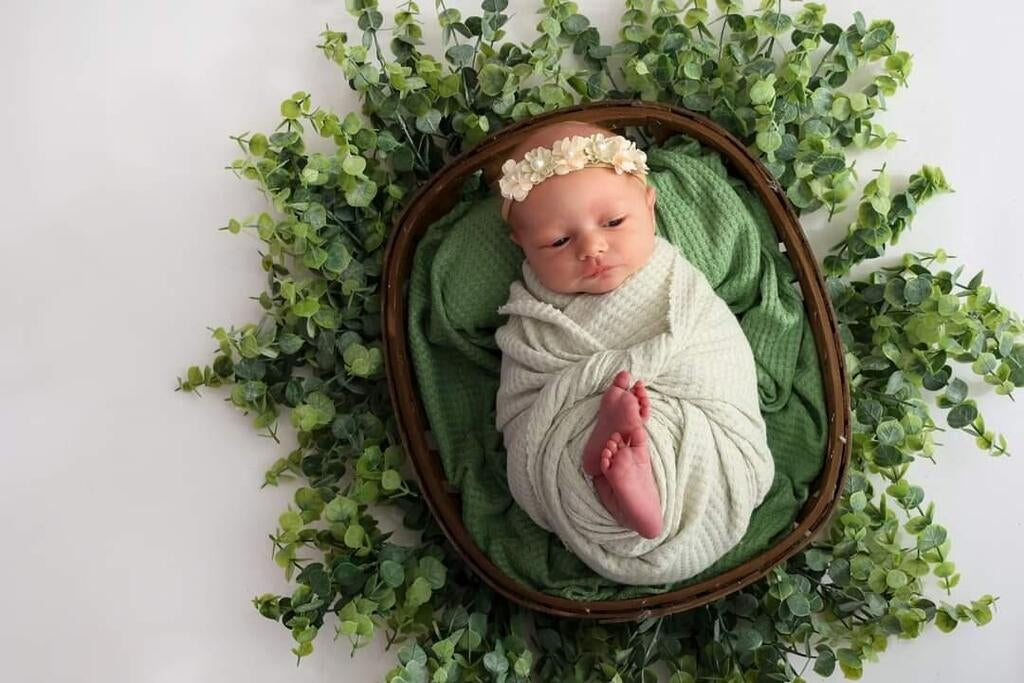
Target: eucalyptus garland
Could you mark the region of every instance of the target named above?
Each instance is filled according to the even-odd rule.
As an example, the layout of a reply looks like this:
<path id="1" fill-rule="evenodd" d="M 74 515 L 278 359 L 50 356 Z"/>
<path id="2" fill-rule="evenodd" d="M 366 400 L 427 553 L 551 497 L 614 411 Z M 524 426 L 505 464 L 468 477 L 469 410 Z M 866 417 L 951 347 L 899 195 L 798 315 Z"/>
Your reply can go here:
<path id="1" fill-rule="evenodd" d="M 963 430 L 989 455 L 1007 455 L 1006 438 L 988 429 L 963 377 L 979 376 L 1003 396 L 1024 385 L 1024 346 L 1020 318 L 997 303 L 980 272 L 964 281 L 961 266 L 949 271 L 946 252 L 912 253 L 857 280 L 850 275 L 853 266 L 882 256 L 909 226 L 922 202 L 952 188 L 939 168 L 924 166 L 897 188 L 882 167 L 855 197 L 858 176 L 846 153 L 898 144 L 899 137 L 874 120 L 911 72 L 912 55 L 898 49 L 894 24 L 856 14 L 846 28 L 827 20 L 824 5 L 803 2 L 793 14 L 772 0 L 749 12 L 735 0 L 716 0 L 713 19 L 706 0 L 626 0 L 617 42 L 607 44 L 574 2 L 543 0 L 532 44 L 504 42 L 508 0 L 483 0 L 480 15 L 467 16 L 437 0 L 443 58 L 424 52 L 419 6 L 411 0 L 400 6 L 387 27 L 375 0 L 346 0 L 362 36 L 325 29 L 319 49 L 340 67 L 363 106 L 342 116 L 314 106 L 310 94 L 298 91 L 281 104 L 281 123 L 274 132 L 233 135 L 244 153 L 230 168 L 256 183 L 269 201 L 268 211 L 227 222 L 224 231 L 253 230 L 266 246 L 261 265 L 267 276 L 260 322 L 212 330 L 219 347 L 210 365 L 188 367 L 179 391 L 230 385 L 229 400 L 275 440 L 282 408 L 297 432 L 297 446 L 266 471 L 265 486 L 293 480 L 299 485 L 271 538 L 275 560 L 295 587 L 290 595 L 262 594 L 252 601 L 261 614 L 291 630 L 298 659 L 310 655 L 320 631 L 349 640 L 353 651 L 380 636 L 398 652 L 387 681 L 654 681 L 659 669 L 674 683 L 697 681 L 799 681 L 806 668 L 856 679 L 892 638 L 916 638 L 930 622 L 947 633 L 962 622 L 988 623 L 995 598 L 986 594 L 966 604 L 944 602 L 959 581 L 948 538 L 923 490 L 906 477 L 913 462 L 934 457 L 936 431 Z M 800 213 L 827 210 L 830 218 L 856 200 L 856 218 L 823 262 L 844 345 L 854 408 L 851 470 L 841 503 L 828 534 L 757 583 L 715 603 L 681 614 L 617 626 L 532 615 L 494 594 L 467 571 L 432 519 L 407 468 L 384 380 L 379 313 L 383 242 L 406 197 L 455 155 L 513 121 L 571 104 L 613 98 L 643 99 L 680 105 L 708 116 L 740 138 L 770 168 Z M 422 541 L 411 547 L 392 542 L 377 520 L 385 506 L 394 506 Z M 334 153 L 306 152 L 306 130 L 331 141 Z M 926 597 L 926 580 L 936 580 L 939 597 Z"/>

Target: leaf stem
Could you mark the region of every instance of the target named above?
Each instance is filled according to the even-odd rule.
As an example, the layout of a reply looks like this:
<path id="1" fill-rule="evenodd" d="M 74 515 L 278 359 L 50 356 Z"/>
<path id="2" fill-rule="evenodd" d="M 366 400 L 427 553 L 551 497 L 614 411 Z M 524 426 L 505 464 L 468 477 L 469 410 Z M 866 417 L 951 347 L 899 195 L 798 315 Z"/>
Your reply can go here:
<path id="1" fill-rule="evenodd" d="M 810 87 L 825 62 L 835 49 L 836 45 L 832 44 L 822 57 L 814 71 L 811 76 L 808 80 L 808 86 Z"/>

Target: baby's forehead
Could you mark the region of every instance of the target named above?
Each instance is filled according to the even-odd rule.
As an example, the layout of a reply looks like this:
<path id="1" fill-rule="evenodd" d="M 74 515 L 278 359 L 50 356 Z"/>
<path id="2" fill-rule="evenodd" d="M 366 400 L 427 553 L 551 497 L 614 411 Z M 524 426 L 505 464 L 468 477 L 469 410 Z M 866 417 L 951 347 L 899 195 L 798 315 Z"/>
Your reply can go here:
<path id="1" fill-rule="evenodd" d="M 524 201 L 532 207 L 565 206 L 577 210 L 585 209 L 597 210 L 637 200 L 637 180 L 627 173 L 617 173 L 612 169 L 601 166 L 591 166 L 560 176 L 553 176 L 535 187 Z"/>
<path id="2" fill-rule="evenodd" d="M 524 211 L 514 211 L 510 217 L 510 226 L 521 234 L 536 230 L 539 231 L 559 221 L 564 216 L 578 216 L 584 214 L 589 214 L 600 218 L 625 209 L 629 200 L 626 195 L 605 190 L 601 191 L 592 188 L 576 191 L 570 208 L 555 195 L 535 199 Z"/>

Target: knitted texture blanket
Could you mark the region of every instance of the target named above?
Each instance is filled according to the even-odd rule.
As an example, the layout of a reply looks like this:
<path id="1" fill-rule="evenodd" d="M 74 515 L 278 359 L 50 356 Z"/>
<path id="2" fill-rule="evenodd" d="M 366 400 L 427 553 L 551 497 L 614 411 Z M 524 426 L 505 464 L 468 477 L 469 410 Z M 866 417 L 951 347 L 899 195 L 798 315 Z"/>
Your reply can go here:
<path id="1" fill-rule="evenodd" d="M 511 284 L 509 302 L 497 310 L 511 318 L 494 336 L 503 354 L 500 385 L 496 399 L 496 427 L 504 433 L 510 491 L 517 502 L 538 525 L 557 534 L 576 555 L 602 576 L 626 584 L 658 584 L 685 579 L 706 568 L 740 540 L 755 506 L 760 503 L 772 482 L 774 466 L 758 404 L 756 369 L 750 347 L 736 318 L 699 272 L 667 241 L 657 236 L 651 259 L 616 288 L 606 294 L 569 294 L 554 292 L 540 283 L 528 262 L 523 263 L 523 280 Z M 620 525 L 600 502 L 592 481 L 582 470 L 583 449 L 597 420 L 598 406 L 614 375 L 624 368 L 645 382 L 651 401 L 651 415 L 645 425 L 652 468 L 662 510 L 663 534 L 649 540 Z"/>
<path id="2" fill-rule="evenodd" d="M 556 535 L 538 526 L 514 500 L 509 490 L 503 437 L 495 427 L 495 400 L 499 386 L 502 355 L 494 334 L 509 319 L 496 311 L 508 300 L 510 283 L 522 277 L 523 253 L 509 238 L 500 214 L 500 196 L 468 196 L 428 229 L 417 245 L 408 291 L 409 345 L 418 391 L 448 482 L 459 491 L 463 522 L 476 545 L 505 575 L 530 587 L 567 598 L 588 600 L 625 599 L 673 589 L 719 574 L 765 550 L 789 529 L 823 463 L 828 422 L 817 354 L 789 261 L 779 250 L 777 235 L 762 205 L 741 180 L 731 178 L 718 155 L 680 134 L 659 147 L 648 148 L 649 180 L 657 190 L 656 219 L 658 232 L 697 268 L 739 321 L 755 358 L 759 404 L 776 470 L 771 489 L 753 513 L 743 539 L 720 559 L 692 578 L 659 586 L 624 585 L 598 575 L 563 544 Z"/>

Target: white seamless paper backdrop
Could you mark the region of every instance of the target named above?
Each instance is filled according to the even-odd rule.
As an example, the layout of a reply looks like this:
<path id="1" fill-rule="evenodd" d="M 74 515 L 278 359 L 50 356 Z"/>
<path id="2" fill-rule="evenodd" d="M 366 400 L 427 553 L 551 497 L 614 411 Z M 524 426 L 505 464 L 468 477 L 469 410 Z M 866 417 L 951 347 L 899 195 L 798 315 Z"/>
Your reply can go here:
<path id="1" fill-rule="evenodd" d="M 324 628 L 313 655 L 296 667 L 289 632 L 258 614 L 249 601 L 259 593 L 291 591 L 272 559 L 269 538 L 295 486 L 259 490 L 264 470 L 295 443 L 285 427 L 279 445 L 262 436 L 214 390 L 199 398 L 172 391 L 187 365 L 212 361 L 215 345 L 206 328 L 257 321 L 261 310 L 255 300 L 265 285 L 255 236 L 230 234 L 216 228 L 266 206 L 255 185 L 224 169 L 241 151 L 228 135 L 274 129 L 280 101 L 299 89 L 311 93 L 315 104 L 344 114 L 360 107 L 340 72 L 315 46 L 325 25 L 361 35 L 340 0 L 182 0 L 174 3 L 40 0 L 5 4 L 0 11 L 0 116 L 7 152 L 0 173 L 4 211 L 0 282 L 6 312 L 0 327 L 0 425 L 3 434 L 0 506 L 5 529 L 0 576 L 9 615 L 0 625 L 0 679 L 22 683 L 102 680 L 117 683 L 380 680 L 393 665 L 380 640 L 350 657 L 348 646 Z M 1014 121 L 1024 102 L 1012 70 L 1024 8 L 1008 2 L 976 7 L 948 1 L 831 0 L 828 19 L 846 27 L 857 8 L 868 18 L 893 18 L 903 48 L 915 56 L 909 85 L 877 119 L 906 140 L 890 152 L 857 157 L 863 181 L 884 161 L 897 184 L 925 163 L 942 166 L 956 191 L 925 204 L 900 249 L 945 248 L 964 264 L 968 277 L 981 267 L 1003 304 L 1023 311 L 1018 169 L 1024 150 Z M 1020 407 L 975 384 L 986 421 L 1008 436 L 1014 458 L 990 459 L 960 434 L 943 434 L 938 466 L 922 463 L 911 474 L 925 489 L 953 540 L 952 556 L 964 578 L 950 597 L 933 587 L 932 599 L 966 602 L 986 592 L 999 596 L 993 622 L 982 628 L 962 624 L 949 636 L 932 627 L 910 644 L 893 641 L 878 663 L 867 663 L 864 680 L 1024 681 L 1024 588 L 1020 577 L 1024 418 Z M 845 223 L 814 215 L 803 224 L 819 257 L 842 234 Z M 613 44 L 623 5 L 584 1 L 581 9 Z M 509 32 L 515 40 L 532 40 L 539 2 L 515 2 Z M 434 2 L 421 1 L 428 52 L 440 56 Z M 478 3 L 451 0 L 465 15 L 478 11 Z M 384 0 L 380 6 L 389 26 L 397 2 Z"/>

